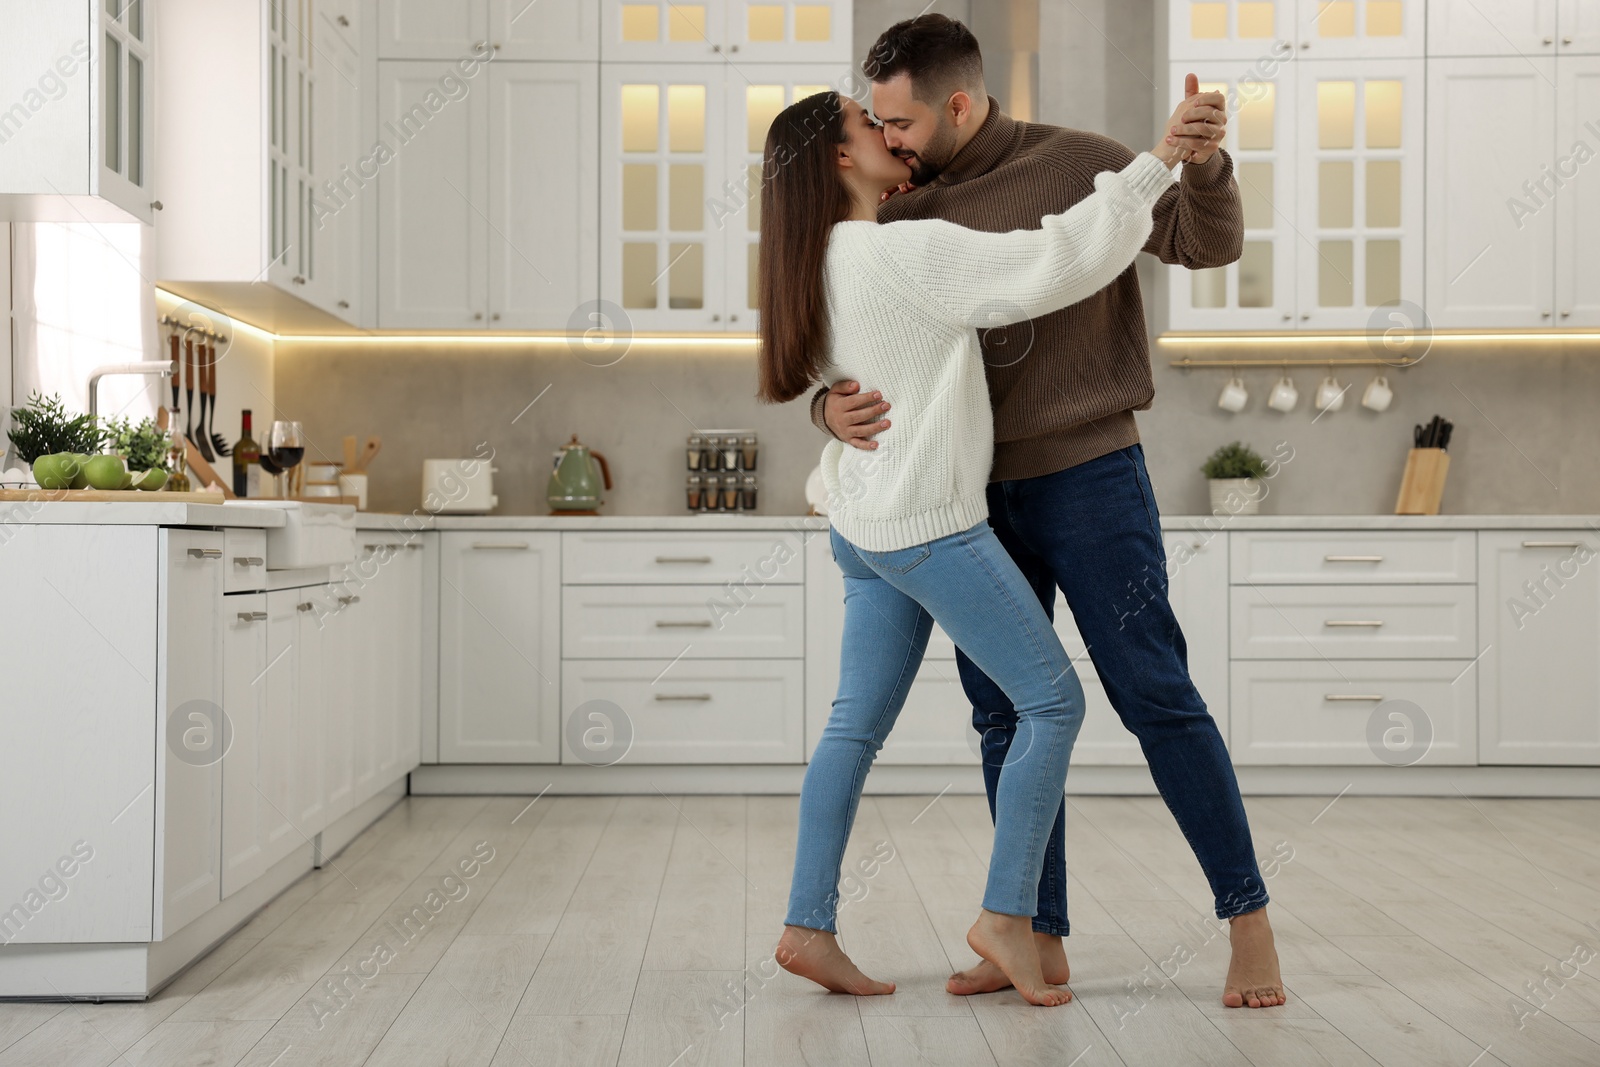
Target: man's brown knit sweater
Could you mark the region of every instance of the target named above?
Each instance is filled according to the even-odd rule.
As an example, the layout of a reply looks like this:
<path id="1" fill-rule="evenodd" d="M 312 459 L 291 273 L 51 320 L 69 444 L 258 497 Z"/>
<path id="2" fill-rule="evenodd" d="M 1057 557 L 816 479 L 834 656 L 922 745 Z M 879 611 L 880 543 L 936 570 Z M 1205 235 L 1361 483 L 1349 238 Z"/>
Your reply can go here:
<path id="1" fill-rule="evenodd" d="M 1134 411 L 1150 408 L 1154 390 L 1141 295 L 1135 268 L 1131 265 L 1110 286 L 1071 307 L 1024 323 L 980 331 L 996 434 L 991 481 L 1037 477 L 1071 467 L 1138 442 Z M 1115 140 L 1089 132 L 1013 120 L 989 97 L 990 110 L 981 127 L 932 184 L 888 199 L 879 209 L 880 223 L 934 217 L 988 233 L 1039 228 L 1043 215 L 1061 213 L 1093 192 L 1096 173 L 1125 168 L 1135 154 Z M 1220 150 L 1205 165 L 1183 165 L 1180 181 L 1155 205 L 1153 233 L 1143 249 L 1167 263 L 1193 268 L 1219 267 L 1237 260 L 1242 250 L 1243 212 L 1230 158 Z M 811 419 L 825 432 L 822 389 L 812 398 Z"/>

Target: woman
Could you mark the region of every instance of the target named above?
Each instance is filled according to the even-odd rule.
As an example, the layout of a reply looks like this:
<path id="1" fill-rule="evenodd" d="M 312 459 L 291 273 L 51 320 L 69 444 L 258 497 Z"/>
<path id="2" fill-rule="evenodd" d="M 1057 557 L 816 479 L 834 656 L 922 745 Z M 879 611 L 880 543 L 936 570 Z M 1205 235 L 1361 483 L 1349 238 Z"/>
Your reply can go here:
<path id="1" fill-rule="evenodd" d="M 857 102 L 828 91 L 800 101 L 779 115 L 768 132 L 761 203 L 763 240 L 760 247 L 761 398 L 775 403 L 794 399 L 818 382 L 851 379 L 895 397 L 905 416 L 878 435 L 879 449 L 861 452 L 831 441 L 823 451 L 834 559 L 844 573 L 846 610 L 839 694 L 804 779 L 792 895 L 776 957 L 782 966 L 833 990 L 863 995 L 891 993 L 894 984 L 870 980 L 844 955 L 835 938 L 840 865 L 868 768 L 894 724 L 936 621 L 1018 709 L 1019 726 L 996 791 L 994 847 L 980 915 L 967 936 L 973 950 L 999 967 L 1028 1002 L 1064 1004 L 1072 994 L 1044 982 L 1031 928 L 1043 855 L 1083 712 L 1082 686 L 1042 607 L 987 523 L 986 485 L 993 451 L 992 420 L 977 329 L 1024 321 L 1070 305 L 1100 290 L 1129 266 L 1151 231 L 1151 206 L 1169 186 L 1180 148 L 1164 142 L 1119 172 L 1097 175 L 1096 192 L 1063 214 L 1045 216 L 1041 229 L 987 234 L 933 219 L 878 225 L 875 211 L 885 192 L 908 180 L 911 170 L 886 148 L 880 128 Z"/>

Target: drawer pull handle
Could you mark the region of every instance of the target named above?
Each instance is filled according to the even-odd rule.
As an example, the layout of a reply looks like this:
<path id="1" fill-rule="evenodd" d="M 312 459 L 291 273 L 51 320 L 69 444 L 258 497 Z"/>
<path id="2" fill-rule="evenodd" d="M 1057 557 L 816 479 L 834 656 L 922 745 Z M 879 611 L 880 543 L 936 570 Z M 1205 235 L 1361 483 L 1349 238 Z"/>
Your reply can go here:
<path id="1" fill-rule="evenodd" d="M 1570 548 L 1575 549 L 1581 547 L 1581 543 L 1574 541 L 1524 541 L 1521 543 L 1523 548 Z"/>
<path id="2" fill-rule="evenodd" d="M 360 597 L 356 595 L 352 595 L 350 596 L 340 596 L 337 598 L 340 604 L 347 605 L 353 603 L 359 602 Z"/>
<path id="3" fill-rule="evenodd" d="M 688 621 L 658 620 L 655 624 L 657 628 L 710 628 L 713 623 L 709 620 Z"/>
<path id="4" fill-rule="evenodd" d="M 1324 624 L 1327 627 L 1365 627 L 1376 628 L 1384 625 L 1383 620 L 1326 620 Z"/>
<path id="5" fill-rule="evenodd" d="M 1325 694 L 1325 701 L 1336 702 L 1381 702 L 1385 700 L 1385 696 L 1379 695 L 1355 694 Z"/>
<path id="6" fill-rule="evenodd" d="M 264 564 L 264 559 L 261 557 L 245 556 L 247 557 L 234 557 L 235 566 L 246 567 L 258 566 Z"/>
<path id="7" fill-rule="evenodd" d="M 424 548 L 424 544 L 413 542 L 407 542 L 404 547 L 409 550 L 420 550 Z"/>
<path id="8" fill-rule="evenodd" d="M 219 559 L 222 555 L 222 549 L 206 548 L 190 548 L 186 551 L 190 557 L 198 559 Z"/>
<path id="9" fill-rule="evenodd" d="M 653 697 L 657 702 L 678 701 L 685 701 L 706 702 L 712 699 L 712 694 L 664 694 L 658 693 Z"/>
<path id="10" fill-rule="evenodd" d="M 268 613 L 264 611 L 237 612 L 238 619 L 242 622 L 247 623 L 268 618 Z"/>
<path id="11" fill-rule="evenodd" d="M 709 556 L 682 557 L 664 556 L 656 556 L 654 561 L 658 564 L 710 564 L 714 560 Z"/>
<path id="12" fill-rule="evenodd" d="M 529 548 L 528 543 L 504 543 L 482 542 L 475 542 L 470 546 L 474 549 L 502 549 L 525 550 Z"/>
<path id="13" fill-rule="evenodd" d="M 376 550 L 381 548 L 400 549 L 407 547 L 406 543 L 365 543 L 364 549 L 370 551 Z"/>
<path id="14" fill-rule="evenodd" d="M 1383 561 L 1384 557 L 1381 555 L 1325 555 L 1325 562 L 1368 562 L 1375 563 Z"/>
<path id="15" fill-rule="evenodd" d="M 314 604 L 310 602 L 302 602 L 297 605 L 297 611 L 304 612 L 314 610 Z"/>

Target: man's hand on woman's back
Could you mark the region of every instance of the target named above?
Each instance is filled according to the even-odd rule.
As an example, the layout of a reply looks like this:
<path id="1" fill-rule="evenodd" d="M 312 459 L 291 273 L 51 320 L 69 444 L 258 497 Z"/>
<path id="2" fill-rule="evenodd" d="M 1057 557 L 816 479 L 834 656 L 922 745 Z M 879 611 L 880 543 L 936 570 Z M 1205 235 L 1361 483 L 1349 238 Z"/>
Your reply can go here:
<path id="1" fill-rule="evenodd" d="M 875 450 L 879 445 L 872 437 L 890 426 L 889 420 L 881 417 L 891 406 L 882 399 L 881 392 L 860 393 L 860 383 L 853 381 L 841 381 L 830 388 L 824 400 L 824 419 L 830 432 L 845 443 L 862 450 Z"/>

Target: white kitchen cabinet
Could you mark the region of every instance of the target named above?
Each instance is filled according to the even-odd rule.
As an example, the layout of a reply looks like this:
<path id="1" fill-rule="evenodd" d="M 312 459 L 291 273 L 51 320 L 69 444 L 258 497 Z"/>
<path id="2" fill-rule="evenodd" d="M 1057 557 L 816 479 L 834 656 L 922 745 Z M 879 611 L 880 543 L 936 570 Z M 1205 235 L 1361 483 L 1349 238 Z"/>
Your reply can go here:
<path id="1" fill-rule="evenodd" d="M 363 534 L 361 554 L 353 569 L 360 578 L 360 604 L 366 608 L 368 637 L 372 644 L 370 683 L 374 694 L 372 705 L 375 716 L 371 746 L 375 754 L 375 783 L 381 786 L 414 769 L 419 761 L 422 669 L 421 623 L 424 545 L 418 540 L 407 541 L 369 531 Z"/>
<path id="2" fill-rule="evenodd" d="M 1428 0 L 1428 54 L 1440 57 L 1478 56 L 1517 56 L 1529 59 L 1556 54 L 1558 10 L 1564 0 Z"/>
<path id="3" fill-rule="evenodd" d="M 500 59 L 489 70 L 488 298 L 489 325 L 498 329 L 570 329 L 574 312 L 598 294 L 598 156 L 599 134 L 597 69 L 592 63 L 515 63 Z"/>
<path id="4" fill-rule="evenodd" d="M 600 9 L 593 2 L 550 3 L 546 0 L 462 0 L 448 4 L 433 0 L 377 0 L 378 52 L 381 59 L 453 60 L 486 47 L 495 51 L 497 60 L 599 60 Z"/>
<path id="5" fill-rule="evenodd" d="M 335 585 L 319 591 L 320 610 L 316 611 L 324 670 L 325 696 L 321 756 L 321 773 L 325 824 L 331 823 L 354 809 L 358 803 L 355 779 L 355 748 L 362 741 L 357 733 L 360 714 L 356 705 L 364 698 L 364 665 L 355 658 L 362 650 L 354 611 L 345 611 L 338 598 L 350 595 Z"/>
<path id="6" fill-rule="evenodd" d="M 1426 231 L 1429 246 L 1427 311 L 1434 327 L 1527 328 L 1554 323 L 1555 237 L 1561 204 L 1552 204 L 1553 182 L 1538 190 L 1546 175 L 1539 164 L 1552 159 L 1557 108 L 1556 59 L 1520 58 L 1442 58 L 1429 61 L 1428 163 L 1430 190 Z M 1497 152 L 1485 154 L 1469 143 L 1487 124 L 1499 131 Z M 1587 281 L 1593 271 L 1580 269 L 1579 278 Z"/>
<path id="7" fill-rule="evenodd" d="M 1593 530 L 1480 531 L 1479 630 L 1485 649 L 1476 669 L 1479 698 L 1479 762 L 1487 764 L 1588 765 L 1600 763 L 1600 562 L 1596 557 L 1600 541 Z"/>
<path id="8" fill-rule="evenodd" d="M 1296 31 L 1295 0 L 1167 0 L 1168 58 L 1185 61 L 1225 59 L 1230 60 L 1250 60 L 1260 56 L 1293 51 Z"/>
<path id="9" fill-rule="evenodd" d="M 1425 0 L 1167 0 L 1169 58 L 1176 60 L 1252 60 L 1278 52 L 1292 51 L 1305 58 L 1418 57 L 1424 53 Z"/>
<path id="10" fill-rule="evenodd" d="M 293 609 L 290 635 L 294 685 L 292 724 L 294 779 L 293 805 L 289 810 L 295 826 L 306 836 L 315 835 L 327 826 L 329 803 L 325 761 L 331 707 L 329 695 L 331 663 L 322 630 L 321 616 L 328 611 L 329 586 L 315 586 L 290 590 Z"/>
<path id="11" fill-rule="evenodd" d="M 298 628 L 295 607 L 298 590 L 226 595 L 222 610 L 224 662 L 224 707 L 233 736 L 222 762 L 222 841 L 223 859 L 222 894 L 224 898 L 242 889 L 307 840 L 292 819 L 296 798 L 295 680 L 294 639 Z"/>
<path id="12" fill-rule="evenodd" d="M 805 579 L 804 545 L 819 534 L 815 531 L 800 529 L 789 531 L 748 532 L 717 530 L 695 532 L 635 531 L 582 531 L 562 535 L 563 581 L 570 585 L 701 585 L 752 584 L 800 585 Z"/>
<path id="13" fill-rule="evenodd" d="M 1295 65 L 1298 124 L 1296 175 L 1298 194 L 1297 325 L 1310 330 L 1367 328 L 1379 308 L 1404 300 L 1419 305 L 1425 299 L 1423 270 L 1425 63 L 1421 60 L 1302 61 Z"/>
<path id="14" fill-rule="evenodd" d="M 1350 531 L 1282 530 L 1235 532 L 1229 536 L 1230 568 L 1228 579 L 1236 585 L 1355 585 L 1457 583 L 1470 585 L 1476 581 L 1476 534 L 1470 530 L 1386 530 Z"/>
<path id="15" fill-rule="evenodd" d="M 439 720 L 439 758 L 444 763 L 554 763 L 560 760 L 561 588 L 560 584 L 560 534 L 499 531 L 443 531 L 440 535 Z"/>
<path id="16" fill-rule="evenodd" d="M 673 0 L 600 0 L 602 27 L 601 59 L 608 61 L 695 63 L 725 57 L 731 62 L 802 61 L 850 61 L 853 9 L 851 0 L 704 0 L 695 4 Z"/>
<path id="17" fill-rule="evenodd" d="M 465 329 L 567 329 L 574 311 L 597 295 L 597 66 L 574 63 L 495 63 L 480 68 L 459 100 L 438 96 L 438 63 L 396 60 L 378 63 L 380 138 L 394 144 L 394 157 L 379 173 L 378 324 L 386 328 Z M 439 103 L 435 114 L 426 103 L 432 93 Z"/>
<path id="18" fill-rule="evenodd" d="M 350 674 L 346 689 L 351 746 L 349 751 L 353 806 L 358 806 L 375 793 L 380 786 L 388 783 L 379 779 L 379 767 L 388 732 L 382 727 L 386 708 L 381 706 L 385 686 L 380 674 L 391 667 L 381 646 L 382 622 L 373 604 L 365 601 L 362 594 L 345 584 L 335 584 L 335 598 L 348 623 L 345 665 Z"/>
<path id="19" fill-rule="evenodd" d="M 1386 58 L 1422 57 L 1426 46 L 1426 0 L 1298 0 L 1296 7 L 1296 40 L 1301 58 L 1317 59 Z"/>
<path id="20" fill-rule="evenodd" d="M 1558 0 L 1558 54 L 1565 56 L 1590 55 L 1600 54 L 1600 0 Z"/>
<path id="21" fill-rule="evenodd" d="M 1600 150 L 1600 58 L 1575 56 L 1557 59 L 1556 136 L 1552 170 L 1563 184 L 1554 199 L 1556 313 L 1555 326 L 1600 328 L 1600 256 L 1594 253 L 1600 246 L 1600 168 L 1591 167 L 1593 153 Z"/>
<path id="22" fill-rule="evenodd" d="M 360 50 L 360 0 L 322 0 L 318 11 L 323 26 L 315 58 L 322 65 L 316 100 L 315 151 L 319 178 L 314 187 L 310 205 L 310 237 L 315 245 L 317 265 L 312 283 L 312 299 L 350 323 L 365 324 L 367 309 L 363 297 L 370 268 L 364 261 L 362 191 L 371 181 L 361 175 L 371 142 L 362 135 L 362 103 L 369 91 Z"/>
<path id="23" fill-rule="evenodd" d="M 6 14 L 6 42 L 0 48 L 0 96 L 8 108 L 0 118 L 0 218 L 55 222 L 152 221 L 154 199 L 152 96 L 155 28 L 150 5 L 142 0 L 106 4 L 96 0 L 67 0 L 58 3 L 9 5 Z"/>
<path id="24" fill-rule="evenodd" d="M 155 914 L 151 940 L 166 939 L 222 900 L 222 765 L 228 737 L 224 714 L 223 537 L 220 531 L 162 528 L 159 536 L 158 581 L 161 597 L 159 609 L 157 707 L 155 847 Z"/>
<path id="25" fill-rule="evenodd" d="M 1366 586 L 1328 584 L 1315 586 L 1234 586 L 1230 595 L 1231 653 L 1234 659 L 1399 659 L 1472 658 L 1476 653 L 1476 594 L 1471 585 Z"/>
<path id="26" fill-rule="evenodd" d="M 1297 154 L 1295 65 L 1272 61 L 1243 70 L 1238 62 L 1209 60 L 1201 62 L 1174 62 L 1169 69 L 1169 90 L 1162 101 L 1181 99 L 1186 74 L 1196 73 L 1202 90 L 1228 93 L 1229 121 L 1223 147 L 1232 158 L 1244 215 L 1243 249 L 1239 261 L 1221 267 L 1192 270 L 1179 266 L 1169 266 L 1169 325 L 1177 330 L 1287 330 L 1296 324 L 1296 260 L 1302 239 L 1296 229 Z"/>

